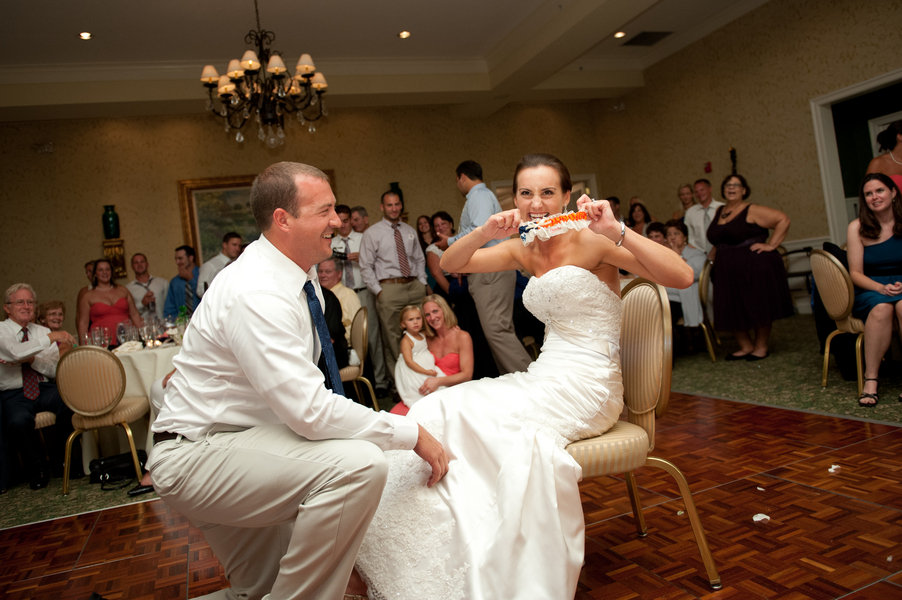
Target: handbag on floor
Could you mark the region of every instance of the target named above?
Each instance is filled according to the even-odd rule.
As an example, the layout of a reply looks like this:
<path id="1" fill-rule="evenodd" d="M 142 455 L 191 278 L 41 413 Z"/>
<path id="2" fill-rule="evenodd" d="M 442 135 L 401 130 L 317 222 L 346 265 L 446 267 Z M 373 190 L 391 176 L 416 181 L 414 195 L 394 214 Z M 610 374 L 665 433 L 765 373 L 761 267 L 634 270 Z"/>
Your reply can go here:
<path id="1" fill-rule="evenodd" d="M 117 490 L 128 486 L 135 478 L 133 459 L 130 452 L 91 460 L 89 464 L 90 478 L 90 483 L 101 483 L 101 490 Z M 139 464 L 143 472 L 147 457 L 145 450 L 137 450 Z"/>

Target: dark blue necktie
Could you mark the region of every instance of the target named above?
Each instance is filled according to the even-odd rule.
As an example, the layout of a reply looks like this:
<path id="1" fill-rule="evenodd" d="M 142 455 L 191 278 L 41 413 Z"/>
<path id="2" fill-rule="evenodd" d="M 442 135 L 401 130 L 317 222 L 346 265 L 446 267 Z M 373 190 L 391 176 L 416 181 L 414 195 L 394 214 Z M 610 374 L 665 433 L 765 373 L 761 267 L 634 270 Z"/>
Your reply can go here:
<path id="1" fill-rule="evenodd" d="M 319 337 L 327 369 L 326 386 L 333 390 L 336 394 L 344 395 L 343 388 L 331 338 L 328 331 L 323 312 L 312 282 L 308 280 L 303 287 L 312 318 Z"/>

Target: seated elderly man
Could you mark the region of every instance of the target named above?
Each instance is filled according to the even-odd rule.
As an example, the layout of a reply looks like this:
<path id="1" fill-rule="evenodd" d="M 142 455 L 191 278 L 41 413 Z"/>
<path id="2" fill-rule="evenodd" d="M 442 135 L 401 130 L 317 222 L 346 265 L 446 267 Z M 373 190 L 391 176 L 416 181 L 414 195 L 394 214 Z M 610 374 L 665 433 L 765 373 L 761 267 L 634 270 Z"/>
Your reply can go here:
<path id="1" fill-rule="evenodd" d="M 71 430 L 71 412 L 62 401 L 53 380 L 59 356 L 58 341 L 74 345 L 75 339 L 66 331 L 54 331 L 32 322 L 35 316 L 36 297 L 32 287 L 25 283 L 17 283 L 7 289 L 4 300 L 4 307 L 8 318 L 0 323 L 0 409 L 8 450 L 17 449 L 22 455 L 32 489 L 39 489 L 48 485 L 50 466 L 56 469 L 61 467 L 63 457 L 62 442 Z M 57 431 L 55 436 L 46 436 L 53 465 L 47 465 L 35 429 L 35 414 L 46 410 L 56 414 Z M 1 477 L 8 478 L 8 473 L 4 465 Z M 6 488 L 5 480 L 0 486 Z"/>
<path id="2" fill-rule="evenodd" d="M 333 258 L 329 258 L 319 263 L 317 268 L 318 276 L 321 286 L 331 291 L 337 298 L 341 306 L 342 324 L 345 329 L 345 338 L 350 344 L 350 327 L 354 316 L 361 307 L 360 301 L 357 293 L 342 283 L 343 271 L 341 262 Z"/>

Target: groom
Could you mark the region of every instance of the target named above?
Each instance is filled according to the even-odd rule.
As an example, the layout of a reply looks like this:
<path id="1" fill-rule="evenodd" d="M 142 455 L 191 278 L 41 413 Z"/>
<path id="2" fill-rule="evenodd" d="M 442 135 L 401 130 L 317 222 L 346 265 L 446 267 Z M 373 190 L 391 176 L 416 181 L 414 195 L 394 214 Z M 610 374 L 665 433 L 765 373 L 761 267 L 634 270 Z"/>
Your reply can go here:
<path id="1" fill-rule="evenodd" d="M 340 223 L 327 176 L 316 168 L 283 161 L 267 168 L 255 180 L 251 193 L 252 211 L 262 235 L 229 268 L 221 272 L 192 317 L 162 407 L 153 427 L 155 444 L 148 463 L 155 488 L 166 503 L 198 526 L 223 566 L 232 587 L 218 595 L 225 598 L 341 598 L 348 581 L 361 540 L 377 506 L 388 473 L 382 450 L 411 448 L 432 467 L 431 486 L 446 474 L 449 461 L 441 445 L 413 420 L 371 410 L 327 389 L 316 363 L 322 349 L 328 363 L 332 345 L 322 346 L 314 325 L 323 301 L 314 265 L 332 255 L 330 240 Z"/>

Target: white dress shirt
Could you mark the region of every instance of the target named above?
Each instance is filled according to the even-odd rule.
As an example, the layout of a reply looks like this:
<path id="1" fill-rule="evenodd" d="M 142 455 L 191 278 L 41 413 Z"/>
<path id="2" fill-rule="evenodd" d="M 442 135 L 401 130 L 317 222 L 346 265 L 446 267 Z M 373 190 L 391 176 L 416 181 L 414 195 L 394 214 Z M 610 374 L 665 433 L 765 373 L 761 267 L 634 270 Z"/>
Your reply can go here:
<path id="1" fill-rule="evenodd" d="M 398 254 L 391 222 L 384 218 L 364 231 L 360 252 L 360 266 L 365 284 L 375 296 L 382 291 L 381 280 L 391 278 L 398 278 L 402 276 L 398 260 Z M 416 232 L 411 226 L 401 222 L 399 228 L 410 267 L 410 275 L 416 277 L 425 286 L 427 282 L 425 272 L 425 258 Z"/>
<path id="2" fill-rule="evenodd" d="M 377 412 L 326 389 L 323 375 L 316 365 L 320 347 L 302 287 L 308 279 L 313 280 L 321 303 L 322 297 L 314 267 L 305 272 L 261 235 L 232 265 L 217 276 L 217 285 L 210 289 L 192 316 L 181 350 L 173 361 L 176 371 L 167 386 L 162 408 L 152 427 L 153 432 L 173 432 L 196 442 L 210 432 L 239 430 L 259 425 L 283 423 L 306 439 L 365 439 L 384 449 L 411 449 L 416 443 L 419 430 L 415 421 L 385 412 Z"/>
<path id="3" fill-rule="evenodd" d="M 346 238 L 337 233 L 332 239 L 331 245 L 333 249 L 342 252 L 359 253 L 363 234 L 352 230 Z M 343 274 L 342 282 L 356 292 L 365 286 L 358 261 L 344 260 L 342 263 L 343 272 L 348 274 L 348 283 L 345 278 L 347 275 Z M 347 239 L 347 243 L 349 250 L 345 249 L 345 239 Z"/>
<path id="4" fill-rule="evenodd" d="M 133 298 L 137 308 L 142 318 L 146 320 L 150 313 L 149 307 L 142 304 L 142 301 L 148 290 L 154 293 L 155 301 L 155 316 L 162 320 L 167 292 L 168 292 L 169 282 L 163 278 L 150 276 L 148 282 L 141 282 L 134 280 L 126 285 Z"/>
<path id="5" fill-rule="evenodd" d="M 55 378 L 57 364 L 59 360 L 59 347 L 49 339 L 50 329 L 35 323 L 29 323 L 27 327 L 29 338 L 27 342 L 22 342 L 22 326 L 8 318 L 0 323 L 0 390 L 11 390 L 23 387 L 21 362 L 34 357 L 31 367 L 40 374 L 49 379 Z"/>
<path id="6" fill-rule="evenodd" d="M 204 262 L 200 267 L 196 291 L 198 298 L 202 297 L 218 273 L 231 262 L 230 258 L 221 252 L 214 257 Z"/>
<path id="7" fill-rule="evenodd" d="M 699 204 L 695 204 L 687 209 L 684 220 L 688 230 L 688 243 L 692 246 L 701 250 L 707 254 L 710 250 L 712 246 L 707 237 L 706 215 L 708 225 L 713 222 L 716 211 L 718 207 L 723 206 L 723 202 L 712 200 L 706 209 Z"/>

